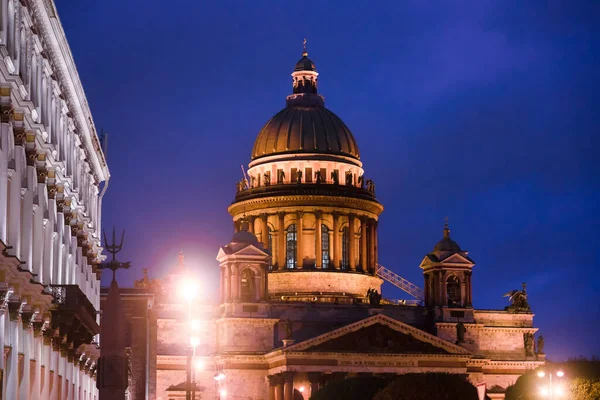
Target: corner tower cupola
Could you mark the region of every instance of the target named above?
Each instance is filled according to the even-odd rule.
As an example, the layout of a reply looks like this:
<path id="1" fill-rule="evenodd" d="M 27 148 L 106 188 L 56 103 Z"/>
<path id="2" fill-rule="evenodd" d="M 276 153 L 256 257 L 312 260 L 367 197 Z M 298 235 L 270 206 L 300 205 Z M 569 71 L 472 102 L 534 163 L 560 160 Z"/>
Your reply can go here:
<path id="1" fill-rule="evenodd" d="M 426 255 L 419 267 L 423 269 L 425 284 L 425 303 L 428 308 L 472 308 L 472 297 L 471 276 L 474 263 L 468 256 L 468 252 L 462 249 L 450 236 L 450 230 L 446 219 L 442 238 L 435 246 L 432 252 Z"/>

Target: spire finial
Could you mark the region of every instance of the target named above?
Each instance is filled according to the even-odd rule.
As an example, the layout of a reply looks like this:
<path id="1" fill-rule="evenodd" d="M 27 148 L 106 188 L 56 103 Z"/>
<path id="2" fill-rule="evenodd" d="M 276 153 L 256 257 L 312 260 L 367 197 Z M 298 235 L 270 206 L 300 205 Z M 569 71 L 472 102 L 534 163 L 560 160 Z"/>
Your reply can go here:
<path id="1" fill-rule="evenodd" d="M 445 218 L 444 234 L 444 238 L 448 239 L 449 237 L 450 230 L 449 229 L 449 222 L 448 224 L 449 219 L 447 215 Z"/>
<path id="2" fill-rule="evenodd" d="M 303 57 L 307 57 L 308 56 L 307 49 L 307 45 L 306 47 L 307 41 L 307 40 L 308 39 L 304 38 L 303 43 Z"/>

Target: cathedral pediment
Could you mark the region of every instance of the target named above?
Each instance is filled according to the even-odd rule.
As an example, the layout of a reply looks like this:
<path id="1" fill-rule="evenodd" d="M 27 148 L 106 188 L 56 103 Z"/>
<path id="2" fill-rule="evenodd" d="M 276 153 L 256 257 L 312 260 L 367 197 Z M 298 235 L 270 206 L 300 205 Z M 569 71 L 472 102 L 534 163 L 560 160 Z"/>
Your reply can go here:
<path id="1" fill-rule="evenodd" d="M 442 259 L 440 262 L 443 264 L 458 264 L 473 265 L 473 263 L 467 256 L 463 256 L 463 255 L 459 253 L 456 253 Z"/>
<path id="2" fill-rule="evenodd" d="M 423 331 L 382 314 L 373 316 L 300 343 L 285 348 L 285 352 L 299 351 L 305 352 L 370 353 L 411 354 L 470 354 L 467 350 Z"/>

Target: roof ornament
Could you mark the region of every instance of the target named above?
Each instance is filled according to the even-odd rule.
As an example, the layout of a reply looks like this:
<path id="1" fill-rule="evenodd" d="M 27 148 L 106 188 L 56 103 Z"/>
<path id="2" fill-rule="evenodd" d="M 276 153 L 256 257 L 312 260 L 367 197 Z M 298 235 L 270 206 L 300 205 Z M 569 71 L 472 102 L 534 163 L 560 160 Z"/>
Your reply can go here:
<path id="1" fill-rule="evenodd" d="M 304 38 L 303 43 L 303 57 L 307 57 L 308 56 L 306 44 L 307 44 L 307 40 L 308 39 Z"/>
<path id="2" fill-rule="evenodd" d="M 447 215 L 445 218 L 444 234 L 444 238 L 447 239 L 449 239 L 450 236 L 449 223 L 448 224 L 449 219 Z"/>
<path id="3" fill-rule="evenodd" d="M 104 263 L 100 264 L 100 269 L 108 269 L 112 270 L 113 274 L 112 280 L 115 281 L 115 274 L 118 269 L 129 269 L 132 263 L 128 262 L 120 262 L 116 260 L 116 254 L 122 250 L 124 239 L 124 235 L 125 231 L 123 230 L 121 239 L 119 244 L 117 244 L 115 234 L 115 229 L 113 225 L 112 240 L 112 245 L 108 242 L 105 231 L 103 232 L 105 245 L 105 249 L 112 254 L 112 260 Z"/>
<path id="4" fill-rule="evenodd" d="M 184 254 L 182 249 L 181 249 L 178 254 L 178 266 L 184 266 Z"/>

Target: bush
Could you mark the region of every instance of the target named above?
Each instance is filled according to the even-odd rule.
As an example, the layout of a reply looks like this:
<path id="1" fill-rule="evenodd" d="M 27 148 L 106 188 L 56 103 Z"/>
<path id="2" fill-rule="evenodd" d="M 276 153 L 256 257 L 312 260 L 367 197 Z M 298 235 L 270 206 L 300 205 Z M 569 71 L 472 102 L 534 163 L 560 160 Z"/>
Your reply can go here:
<path id="1" fill-rule="evenodd" d="M 425 374 L 412 374 L 400 375 L 396 379 L 377 394 L 372 400 L 478 400 L 477 389 L 467 379 L 466 375 L 438 373 L 427 373 Z"/>
<path id="2" fill-rule="evenodd" d="M 389 383 L 391 379 L 372 376 L 365 377 L 356 377 L 336 380 L 328 382 L 326 386 L 312 395 L 309 400 L 330 400 L 334 399 L 355 400 L 368 400 L 372 399 L 374 395 Z"/>

